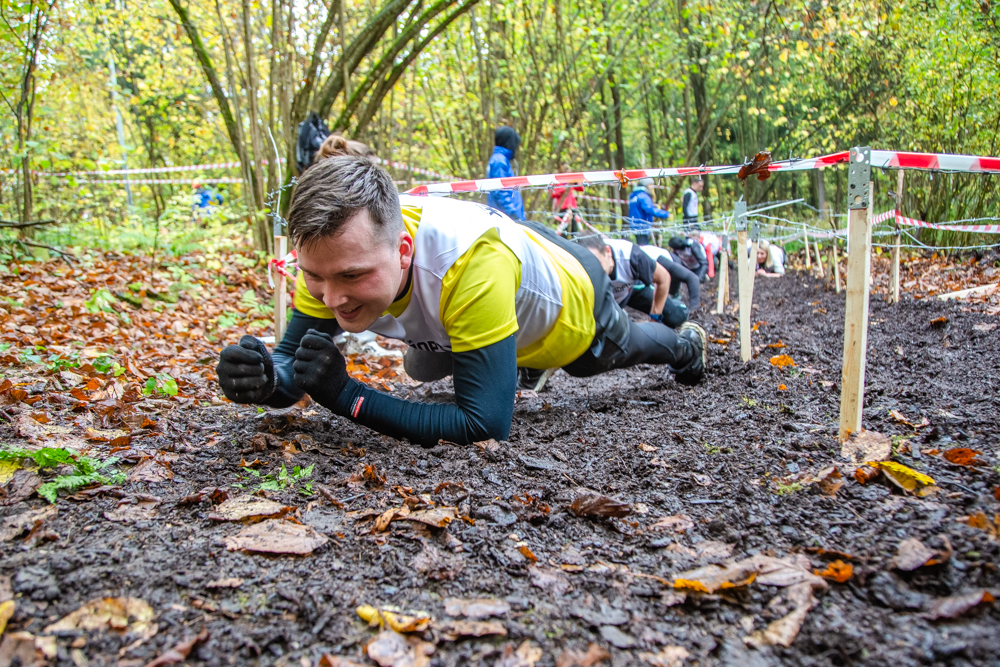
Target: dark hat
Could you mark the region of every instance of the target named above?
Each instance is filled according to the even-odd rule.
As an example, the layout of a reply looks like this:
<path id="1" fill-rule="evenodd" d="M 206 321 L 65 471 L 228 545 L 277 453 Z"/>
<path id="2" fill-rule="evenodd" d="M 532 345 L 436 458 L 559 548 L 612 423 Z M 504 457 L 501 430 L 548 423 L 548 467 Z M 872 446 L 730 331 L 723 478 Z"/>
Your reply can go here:
<path id="1" fill-rule="evenodd" d="M 515 154 L 520 144 L 521 139 L 517 132 L 512 128 L 508 126 L 500 126 L 495 133 L 495 145 L 508 149 Z"/>
<path id="2" fill-rule="evenodd" d="M 669 247 L 675 250 L 680 250 L 685 248 L 691 245 L 692 243 L 691 239 L 684 237 L 672 237 L 668 242 Z"/>

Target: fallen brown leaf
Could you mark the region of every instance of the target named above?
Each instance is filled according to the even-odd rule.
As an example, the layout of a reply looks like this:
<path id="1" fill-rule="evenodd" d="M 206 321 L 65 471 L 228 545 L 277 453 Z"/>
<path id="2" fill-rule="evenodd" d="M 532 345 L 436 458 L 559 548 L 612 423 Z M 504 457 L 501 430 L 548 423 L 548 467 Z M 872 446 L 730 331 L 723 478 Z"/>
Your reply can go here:
<path id="1" fill-rule="evenodd" d="M 146 663 L 145 667 L 161 667 L 178 663 L 185 660 L 196 645 L 207 640 L 209 636 L 207 629 L 203 629 L 200 633 L 181 642 L 150 662 Z"/>
<path id="2" fill-rule="evenodd" d="M 667 646 L 656 653 L 646 652 L 641 652 L 638 654 L 640 658 L 655 667 L 680 667 L 690 655 L 686 649 L 680 646 Z"/>
<path id="3" fill-rule="evenodd" d="M 473 619 L 480 619 L 492 616 L 500 616 L 510 612 L 510 604 L 503 600 L 485 598 L 475 599 L 445 598 L 444 603 L 445 613 L 449 616 L 462 616 Z"/>
<path id="4" fill-rule="evenodd" d="M 149 500 L 143 500 L 123 499 L 114 510 L 104 512 L 104 517 L 111 521 L 126 523 L 149 520 L 156 516 L 156 509 L 160 503 L 159 501 Z"/>
<path id="5" fill-rule="evenodd" d="M 57 622 L 45 627 L 44 632 L 48 634 L 76 631 L 114 630 L 120 632 L 128 631 L 139 637 L 149 638 L 157 633 L 157 625 L 152 622 L 155 616 L 153 609 L 142 599 L 130 597 L 119 597 L 115 598 L 98 598 L 91 600 Z"/>
<path id="6" fill-rule="evenodd" d="M 955 619 L 982 605 L 994 603 L 994 597 L 989 591 L 979 590 L 967 594 L 951 596 L 935 600 L 924 615 L 925 617 L 933 620 L 944 619 Z"/>
<path id="7" fill-rule="evenodd" d="M 897 546 L 897 552 L 892 560 L 892 567 L 904 571 L 912 571 L 927 565 L 933 565 L 938 563 L 939 552 L 926 547 L 919 539 L 911 538 L 900 542 Z"/>
<path id="8" fill-rule="evenodd" d="M 533 667 L 542 658 L 542 649 L 532 644 L 530 640 L 526 640 L 515 650 L 512 645 L 504 646 L 501 656 L 493 667 Z"/>
<path id="9" fill-rule="evenodd" d="M 592 667 L 610 659 L 611 655 L 607 650 L 592 642 L 589 644 L 586 652 L 571 650 L 564 651 L 559 657 L 556 662 L 556 667 Z"/>
<path id="10" fill-rule="evenodd" d="M 838 559 L 828 564 L 827 568 L 824 571 L 814 570 L 815 574 L 822 577 L 833 580 L 839 583 L 844 583 L 852 577 L 853 573 L 853 566 Z"/>
<path id="11" fill-rule="evenodd" d="M 675 515 L 660 519 L 655 523 L 649 527 L 649 530 L 669 530 L 678 534 L 683 534 L 688 529 L 693 528 L 694 524 L 690 517 L 683 515 Z"/>
<path id="12" fill-rule="evenodd" d="M 412 565 L 414 570 L 430 579 L 437 581 L 447 581 L 454 580 L 464 569 L 466 564 L 464 558 L 459 555 L 444 552 L 429 542 L 425 542 L 422 551 L 413 558 Z"/>
<path id="13" fill-rule="evenodd" d="M 789 355 L 784 354 L 770 357 L 770 363 L 778 368 L 782 368 L 796 365 L 793 359 Z"/>
<path id="14" fill-rule="evenodd" d="M 226 546 L 229 551 L 240 550 L 269 553 L 307 555 L 328 542 L 328 538 L 310 526 L 279 519 L 268 519 L 261 522 L 245 527 L 237 535 L 224 538 Z"/>
<path id="15" fill-rule="evenodd" d="M 977 457 L 983 452 L 966 448 L 955 448 L 944 451 L 942 455 L 946 460 L 954 464 L 965 466 L 971 466 L 984 465 L 986 462 Z"/>
<path id="16" fill-rule="evenodd" d="M 712 564 L 677 574 L 673 581 L 674 588 L 705 593 L 714 593 L 719 590 L 746 586 L 753 582 L 757 575 L 757 568 L 749 558 L 734 564 L 724 565 Z"/>
<path id="17" fill-rule="evenodd" d="M 436 623 L 434 627 L 441 633 L 441 637 L 447 641 L 454 641 L 462 637 L 478 637 L 491 635 L 506 636 L 507 631 L 503 624 L 497 621 L 479 621 L 458 620 Z"/>
<path id="18" fill-rule="evenodd" d="M 239 521 L 247 519 L 259 519 L 267 517 L 278 517 L 293 511 L 293 507 L 286 506 L 271 500 L 254 496 L 247 495 L 226 500 L 212 512 L 208 514 L 208 518 L 217 521 Z"/>
<path id="19" fill-rule="evenodd" d="M 571 585 L 568 579 L 558 570 L 533 565 L 528 567 L 529 578 L 533 586 L 549 592 L 558 597 L 562 596 L 571 589 Z"/>
<path id="20" fill-rule="evenodd" d="M 0 665 L 21 665 L 25 667 L 42 667 L 56 658 L 57 650 L 56 637 L 35 636 L 27 632 L 22 631 L 4 634 L 0 647 Z"/>
<path id="21" fill-rule="evenodd" d="M 366 651 L 368 656 L 382 667 L 423 667 L 430 664 L 429 657 L 435 649 L 434 645 L 414 637 L 408 638 L 390 629 L 384 629 L 366 645 Z"/>
<path id="22" fill-rule="evenodd" d="M 5 542 L 14 539 L 23 533 L 32 531 L 57 515 L 59 510 L 54 506 L 46 506 L 39 509 L 31 510 L 12 516 L 4 518 L 0 523 L 0 542 Z"/>
<path id="23" fill-rule="evenodd" d="M 794 608 L 789 614 L 769 624 L 766 629 L 757 631 L 744 638 L 745 642 L 752 646 L 759 647 L 774 645 L 789 647 L 797 635 L 809 611 L 817 602 L 813 593 L 813 587 L 808 583 L 803 582 L 788 588 L 785 594 L 786 601 Z"/>
<path id="24" fill-rule="evenodd" d="M 890 439 L 879 432 L 864 430 L 852 435 L 842 446 L 841 455 L 856 465 L 871 461 L 886 461 L 890 456 L 892 451 Z"/>
<path id="25" fill-rule="evenodd" d="M 985 531 L 995 541 L 1000 539 L 1000 514 L 994 514 L 993 519 L 989 519 L 985 513 L 981 511 L 973 515 L 960 518 L 957 520 L 970 526 Z"/>
<path id="26" fill-rule="evenodd" d="M 341 657 L 328 654 L 323 654 L 315 667 L 367 667 L 366 665 Z"/>
<path id="27" fill-rule="evenodd" d="M 600 494 L 585 489 L 577 492 L 570 509 L 578 516 L 593 518 L 623 517 L 631 514 L 632 510 L 629 505 Z"/>
<path id="28" fill-rule="evenodd" d="M 780 587 L 790 587 L 805 583 L 817 590 L 826 590 L 828 586 L 824 579 L 812 573 L 808 558 L 800 554 L 795 554 L 781 559 L 762 555 L 753 556 L 749 560 L 754 566 L 758 574 L 755 582 L 761 585 L 768 585 Z"/>
<path id="29" fill-rule="evenodd" d="M 404 516 L 398 517 L 406 520 L 419 522 L 428 525 L 439 528 L 445 527 L 452 521 L 460 517 L 457 508 L 453 507 L 438 507 L 430 509 L 414 511 Z"/>
<path id="30" fill-rule="evenodd" d="M 824 495 L 835 496 L 837 492 L 845 483 L 837 467 L 838 466 L 830 466 L 823 469 L 814 476 L 811 481 L 817 486 Z"/>
<path id="31" fill-rule="evenodd" d="M 228 577 L 211 581 L 205 584 L 205 587 L 210 589 L 225 588 L 239 588 L 244 582 L 243 578 L 233 577 Z"/>
<path id="32" fill-rule="evenodd" d="M 42 478 L 34 472 L 22 468 L 14 471 L 12 476 L 0 490 L 5 495 L 0 502 L 0 506 L 10 506 L 16 504 L 29 497 L 43 484 Z"/>

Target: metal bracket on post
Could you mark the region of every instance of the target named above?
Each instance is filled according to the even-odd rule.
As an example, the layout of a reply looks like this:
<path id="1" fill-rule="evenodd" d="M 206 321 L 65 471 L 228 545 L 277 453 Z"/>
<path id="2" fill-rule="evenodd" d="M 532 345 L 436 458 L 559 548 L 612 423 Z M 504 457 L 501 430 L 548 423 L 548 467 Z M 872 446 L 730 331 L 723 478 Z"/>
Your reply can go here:
<path id="1" fill-rule="evenodd" d="M 750 222 L 749 229 L 749 234 L 751 242 L 755 242 L 759 241 L 761 228 L 759 221 L 755 220 Z"/>
<path id="2" fill-rule="evenodd" d="M 741 200 L 736 202 L 735 201 L 734 212 L 734 220 L 735 230 L 738 232 L 747 230 L 747 205 L 746 201 Z"/>
<path id="3" fill-rule="evenodd" d="M 867 209 L 869 205 L 869 184 L 871 180 L 871 148 L 866 146 L 852 148 L 850 152 L 850 163 L 848 177 L 848 208 L 852 210 Z"/>

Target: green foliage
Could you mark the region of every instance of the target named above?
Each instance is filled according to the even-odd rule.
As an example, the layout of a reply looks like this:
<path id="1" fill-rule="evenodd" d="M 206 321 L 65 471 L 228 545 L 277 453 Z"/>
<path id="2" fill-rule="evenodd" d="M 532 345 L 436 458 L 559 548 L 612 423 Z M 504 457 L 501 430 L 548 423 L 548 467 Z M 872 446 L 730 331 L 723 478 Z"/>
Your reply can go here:
<path id="1" fill-rule="evenodd" d="M 121 472 L 108 469 L 119 461 L 118 457 L 112 457 L 103 461 L 85 456 L 77 456 L 70 451 L 62 448 L 43 448 L 33 451 L 12 448 L 0 450 L 0 461 L 18 461 L 30 458 L 40 468 L 53 468 L 63 465 L 73 466 L 72 474 L 60 475 L 40 486 L 37 491 L 39 495 L 54 504 L 60 491 L 72 491 L 93 484 L 123 484 L 127 477 Z"/>
<path id="2" fill-rule="evenodd" d="M 178 388 L 176 380 L 167 374 L 158 374 L 155 376 L 147 378 L 142 391 L 143 396 L 149 396 L 154 394 L 166 396 L 174 396 L 178 394 Z"/>
<path id="3" fill-rule="evenodd" d="M 0 461 L 16 461 L 26 459 L 31 459 L 41 468 L 55 467 L 59 465 L 74 463 L 74 454 L 68 450 L 61 448 L 47 448 L 31 451 L 16 448 L 0 450 Z"/>
<path id="4" fill-rule="evenodd" d="M 125 482 L 126 477 L 123 473 L 116 471 L 109 471 L 109 475 L 103 473 L 106 469 L 118 462 L 118 457 L 112 457 L 104 461 L 100 461 L 89 457 L 78 457 L 74 462 L 75 474 L 61 475 L 39 487 L 37 491 L 39 495 L 54 504 L 60 491 L 72 491 L 92 484 L 119 485 Z"/>
<path id="5" fill-rule="evenodd" d="M 277 475 L 269 473 L 265 474 L 251 468 L 244 468 L 243 472 L 248 476 L 241 478 L 241 481 L 258 481 L 259 485 L 256 490 L 283 491 L 287 489 L 295 489 L 304 495 L 314 495 L 312 481 L 303 481 L 309 479 L 312 475 L 315 464 L 312 464 L 305 468 L 296 465 L 290 473 L 283 463 Z M 245 484 L 238 483 L 233 485 L 244 489 Z"/>

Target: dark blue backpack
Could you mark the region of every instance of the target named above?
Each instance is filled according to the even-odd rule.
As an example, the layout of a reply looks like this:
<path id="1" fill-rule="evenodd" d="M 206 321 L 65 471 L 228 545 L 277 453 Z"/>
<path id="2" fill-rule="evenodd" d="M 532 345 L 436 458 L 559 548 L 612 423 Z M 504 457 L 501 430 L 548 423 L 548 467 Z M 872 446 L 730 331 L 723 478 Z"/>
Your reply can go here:
<path id="1" fill-rule="evenodd" d="M 298 126 L 298 138 L 296 150 L 296 158 L 299 174 L 313 164 L 315 156 L 321 145 L 330 133 L 328 127 L 316 112 L 310 112 L 309 117 Z"/>

